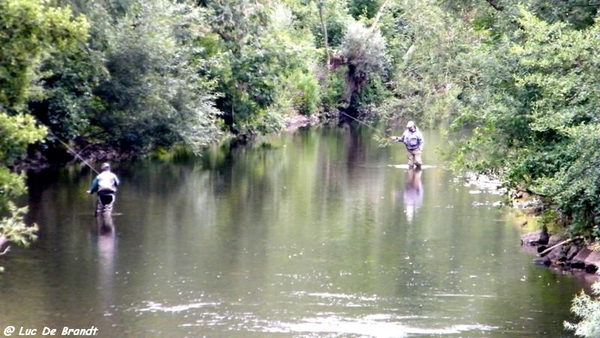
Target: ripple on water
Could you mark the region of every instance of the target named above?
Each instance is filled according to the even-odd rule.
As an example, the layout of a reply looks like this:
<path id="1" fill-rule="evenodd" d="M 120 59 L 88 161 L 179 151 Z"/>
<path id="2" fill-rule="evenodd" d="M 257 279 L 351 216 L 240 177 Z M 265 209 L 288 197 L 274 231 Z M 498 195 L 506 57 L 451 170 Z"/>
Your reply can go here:
<path id="1" fill-rule="evenodd" d="M 149 301 L 145 302 L 146 306 L 135 310 L 137 312 L 156 312 L 175 313 L 187 311 L 191 309 L 203 308 L 204 307 L 211 307 L 218 306 L 220 303 L 208 302 L 193 302 L 195 303 L 177 305 L 169 306 L 156 302 Z"/>
<path id="2" fill-rule="evenodd" d="M 313 318 L 304 319 L 302 323 L 279 323 L 280 328 L 274 328 L 280 332 L 281 328 L 285 328 L 290 332 L 303 333 L 324 334 L 328 333 L 343 334 L 352 334 L 371 337 L 405 337 L 411 335 L 439 335 L 458 334 L 473 331 L 491 331 L 498 328 L 479 324 L 465 324 L 453 325 L 437 328 L 420 328 L 406 325 L 399 322 L 403 318 L 391 318 L 387 315 L 371 315 L 366 317 L 355 319 L 337 317 Z"/>
<path id="3" fill-rule="evenodd" d="M 400 315 L 392 313 L 349 314 L 336 311 L 314 312 L 309 316 L 304 315 L 281 318 L 278 311 L 264 313 L 255 308 L 236 308 L 235 304 L 195 301 L 186 304 L 168 305 L 158 302 L 148 301 L 134 311 L 141 313 L 157 313 L 184 314 L 186 318 L 194 320 L 180 323 L 179 327 L 219 327 L 229 332 L 276 333 L 292 333 L 314 335 L 332 334 L 337 335 L 357 335 L 369 337 L 405 337 L 413 335 L 422 335 L 426 336 L 459 334 L 463 333 L 492 331 L 499 328 L 477 323 L 463 324 L 441 324 L 434 318 L 421 315 Z M 365 296 L 344 294 L 326 293 L 294 292 L 293 297 L 298 298 L 307 297 L 319 299 L 335 299 L 348 301 L 348 304 L 364 306 L 380 300 L 377 295 L 369 295 Z M 453 297 L 464 295 L 446 294 L 437 294 L 438 297 Z M 202 309 L 201 314 L 193 315 L 195 309 Z M 191 319 L 187 316 L 192 314 Z"/>

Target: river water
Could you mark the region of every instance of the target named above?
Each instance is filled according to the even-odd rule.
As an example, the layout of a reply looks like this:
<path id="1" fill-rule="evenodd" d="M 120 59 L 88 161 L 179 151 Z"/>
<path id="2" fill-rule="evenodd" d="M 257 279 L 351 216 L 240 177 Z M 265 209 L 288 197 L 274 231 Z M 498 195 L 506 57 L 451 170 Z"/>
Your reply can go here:
<path id="1" fill-rule="evenodd" d="M 521 231 L 498 205 L 501 196 L 489 190 L 466 185 L 439 161 L 435 149 L 445 143 L 439 132 L 426 131 L 425 163 L 434 167 L 417 172 L 389 166 L 406 163 L 402 146 L 379 147 L 371 131 L 351 128 L 319 128 L 265 138 L 253 146 L 228 151 L 216 148 L 201 158 L 168 163 L 157 161 L 137 162 L 114 167 L 122 182 L 112 220 L 115 230 L 110 234 L 99 234 L 93 214 L 93 198 L 85 194 L 93 175 L 84 167 L 29 176 L 29 218 L 41 227 L 39 239 L 28 249 L 15 248 L 0 261 L 7 270 L 1 276 L 0 330 L 11 326 L 41 335 L 44 329 L 97 329 L 96 337 L 556 337 L 573 337 L 563 329 L 563 320 L 575 320 L 569 311 L 572 299 L 584 286 L 580 279 L 532 265 L 533 254 L 522 252 L 519 241 Z"/>

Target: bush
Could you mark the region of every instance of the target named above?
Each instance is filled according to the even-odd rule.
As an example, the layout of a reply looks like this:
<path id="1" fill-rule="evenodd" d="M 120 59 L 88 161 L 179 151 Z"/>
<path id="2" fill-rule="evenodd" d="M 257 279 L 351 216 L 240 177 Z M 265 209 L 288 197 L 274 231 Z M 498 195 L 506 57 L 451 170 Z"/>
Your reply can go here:
<path id="1" fill-rule="evenodd" d="M 595 338 L 600 336 L 600 298 L 600 282 L 597 282 L 592 285 L 593 297 L 586 294 L 582 291 L 573 301 L 571 311 L 582 319 L 579 323 L 573 323 L 565 322 L 564 324 L 566 329 L 574 331 L 576 335 L 584 337 Z"/>
<path id="2" fill-rule="evenodd" d="M 319 89 L 319 85 L 317 80 L 313 73 L 306 72 L 298 68 L 287 77 L 283 79 L 283 84 L 277 96 L 278 105 L 288 108 L 292 114 L 297 112 L 303 115 L 309 116 L 316 112 L 321 99 Z"/>

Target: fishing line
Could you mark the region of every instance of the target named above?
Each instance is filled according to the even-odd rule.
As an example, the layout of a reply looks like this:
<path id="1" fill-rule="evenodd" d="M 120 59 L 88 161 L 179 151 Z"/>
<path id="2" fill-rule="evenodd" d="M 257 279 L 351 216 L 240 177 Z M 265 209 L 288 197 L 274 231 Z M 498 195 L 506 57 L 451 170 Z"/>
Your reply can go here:
<path id="1" fill-rule="evenodd" d="M 386 138 L 390 138 L 391 136 L 365 123 L 341 111 L 338 111 L 342 114 L 363 125 L 379 133 L 383 134 Z"/>
<path id="2" fill-rule="evenodd" d="M 49 133 L 64 146 L 66 147 L 68 151 L 72 153 L 72 154 L 86 165 L 91 169 L 97 174 L 101 174 L 94 168 L 84 159 L 67 144 L 59 138 L 53 133 L 49 129 Z"/>

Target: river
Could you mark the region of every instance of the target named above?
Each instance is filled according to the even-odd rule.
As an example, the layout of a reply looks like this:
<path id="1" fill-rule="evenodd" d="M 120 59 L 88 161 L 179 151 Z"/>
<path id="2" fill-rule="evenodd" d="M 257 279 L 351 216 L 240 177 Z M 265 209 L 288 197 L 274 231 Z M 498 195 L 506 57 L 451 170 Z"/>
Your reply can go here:
<path id="1" fill-rule="evenodd" d="M 570 312 L 571 300 L 584 287 L 580 279 L 530 264 L 534 257 L 520 248 L 519 238 L 523 230 L 513 224 L 505 209 L 497 207 L 502 197 L 493 191 L 470 186 L 446 168 L 435 151 L 445 143 L 439 131 L 425 131 L 426 147 L 424 162 L 432 167 L 416 172 L 390 166 L 405 163 L 405 150 L 399 145 L 379 147 L 370 130 L 351 128 L 315 128 L 260 139 L 253 147 L 211 150 L 200 159 L 183 159 L 174 162 L 140 161 L 113 166 L 122 181 L 112 220 L 116 230 L 110 234 L 99 234 L 93 214 L 94 198 L 85 194 L 93 175 L 86 167 L 74 168 L 29 175 L 29 219 L 40 225 L 39 239 L 28 249 L 15 248 L 0 261 L 7 271 L 0 275 L 1 298 L 0 329 L 12 326 L 42 335 L 43 330 L 94 329 L 99 337 L 539 337 L 573 337 L 563 329 L 563 321 L 575 320 Z"/>

